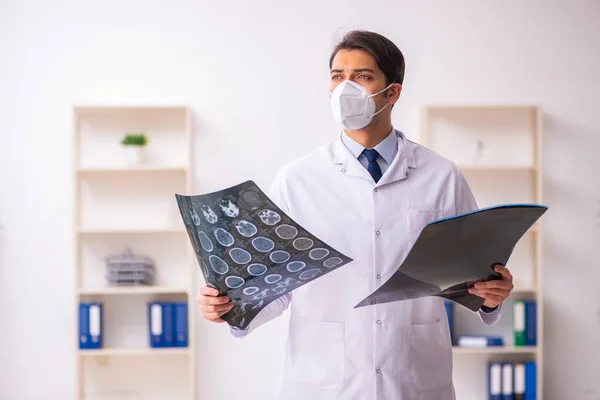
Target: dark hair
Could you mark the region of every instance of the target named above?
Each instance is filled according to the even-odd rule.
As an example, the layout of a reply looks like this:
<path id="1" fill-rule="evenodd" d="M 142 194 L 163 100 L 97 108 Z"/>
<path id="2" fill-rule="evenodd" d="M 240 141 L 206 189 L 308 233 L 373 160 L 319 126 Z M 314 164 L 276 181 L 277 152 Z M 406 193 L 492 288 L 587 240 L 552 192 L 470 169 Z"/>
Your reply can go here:
<path id="1" fill-rule="evenodd" d="M 355 30 L 346 34 L 342 40 L 335 47 L 331 55 L 329 63 L 331 69 L 333 60 L 337 53 L 341 50 L 362 50 L 368 52 L 375 60 L 378 66 L 384 73 L 388 85 L 392 83 L 403 83 L 405 68 L 404 56 L 397 46 L 390 40 L 378 33 L 361 30 Z"/>

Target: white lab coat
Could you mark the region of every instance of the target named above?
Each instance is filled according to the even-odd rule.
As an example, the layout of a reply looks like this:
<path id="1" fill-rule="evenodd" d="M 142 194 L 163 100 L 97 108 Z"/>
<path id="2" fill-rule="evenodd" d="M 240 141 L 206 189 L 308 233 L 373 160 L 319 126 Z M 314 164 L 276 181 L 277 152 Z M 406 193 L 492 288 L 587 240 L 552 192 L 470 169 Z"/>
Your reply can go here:
<path id="1" fill-rule="evenodd" d="M 467 183 L 454 164 L 431 151 L 406 139 L 402 132 L 396 131 L 399 146 L 398 154 L 377 185 L 367 171 L 343 144 L 340 138 L 310 154 L 285 166 L 277 176 L 270 192 L 271 199 L 304 228 L 353 259 L 351 263 L 329 273 L 272 302 L 253 320 L 245 332 L 232 332 L 240 338 L 278 315 L 291 305 L 289 329 L 279 400 L 449 400 L 455 398 L 452 377 L 452 352 L 448 324 L 443 299 L 435 297 L 373 305 L 357 309 L 353 307 L 385 282 L 396 271 L 424 226 L 432 220 L 476 209 L 477 205 Z M 490 314 L 479 312 L 484 324 L 496 324 L 501 312 L 501 308 Z"/>

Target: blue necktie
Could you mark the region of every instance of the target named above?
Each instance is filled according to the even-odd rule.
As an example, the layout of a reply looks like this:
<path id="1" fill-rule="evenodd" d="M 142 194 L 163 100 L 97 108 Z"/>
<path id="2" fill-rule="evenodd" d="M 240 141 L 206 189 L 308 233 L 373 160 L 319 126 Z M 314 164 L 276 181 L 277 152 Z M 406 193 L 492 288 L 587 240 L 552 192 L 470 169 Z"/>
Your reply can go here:
<path id="1" fill-rule="evenodd" d="M 371 175 L 376 183 L 380 180 L 382 176 L 382 172 L 379 165 L 377 161 L 379 154 L 376 149 L 365 149 L 363 152 L 367 158 L 369 162 L 367 168 L 368 171 Z"/>

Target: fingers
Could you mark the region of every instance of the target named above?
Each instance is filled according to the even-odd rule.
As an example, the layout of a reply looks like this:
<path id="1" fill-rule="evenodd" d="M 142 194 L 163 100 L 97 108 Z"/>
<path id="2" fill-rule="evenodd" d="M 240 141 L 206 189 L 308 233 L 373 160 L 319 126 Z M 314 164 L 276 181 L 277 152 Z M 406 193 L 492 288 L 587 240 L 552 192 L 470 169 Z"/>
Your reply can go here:
<path id="1" fill-rule="evenodd" d="M 495 304 L 500 304 L 504 302 L 505 296 L 493 293 L 489 293 L 485 292 L 487 293 L 473 293 L 473 294 L 478 296 Z"/>
<path id="2" fill-rule="evenodd" d="M 469 293 L 482 297 L 486 295 L 490 295 L 499 296 L 504 299 L 504 298 L 508 296 L 509 292 L 506 290 L 505 290 L 493 288 L 489 289 L 469 289 Z"/>
<path id="3" fill-rule="evenodd" d="M 510 281 L 502 279 L 503 280 L 494 280 L 476 283 L 474 286 L 475 289 L 500 289 L 507 290 L 509 291 L 513 289 L 513 285 L 512 281 Z"/>
<path id="4" fill-rule="evenodd" d="M 197 300 L 200 305 L 220 305 L 228 303 L 231 300 L 226 296 L 220 296 L 216 297 L 212 296 L 201 296 L 203 295 L 199 296 Z"/>
<path id="5" fill-rule="evenodd" d="M 502 275 L 502 278 L 507 280 L 512 281 L 513 278 L 509 270 L 505 267 L 499 264 L 496 264 L 494 270 Z"/>
<path id="6" fill-rule="evenodd" d="M 202 288 L 201 286 L 200 293 L 201 295 L 210 296 L 218 296 L 219 294 L 218 290 L 207 286 L 203 286 Z"/>
<path id="7" fill-rule="evenodd" d="M 203 313 L 203 318 L 204 318 L 209 321 L 218 323 L 222 323 L 225 322 L 224 320 L 219 317 L 223 314 L 215 313 Z"/>
<path id="8" fill-rule="evenodd" d="M 233 303 L 228 303 L 228 304 L 216 306 L 201 306 L 200 308 L 203 314 L 204 318 L 210 321 L 217 322 L 223 322 L 220 317 L 230 311 L 233 307 Z"/>
<path id="9" fill-rule="evenodd" d="M 218 290 L 205 286 L 200 289 L 200 293 L 197 299 L 198 304 L 204 318 L 210 321 L 219 323 L 226 322 L 220 317 L 232 309 L 234 305 L 227 296 L 220 296 Z"/>
<path id="10" fill-rule="evenodd" d="M 206 287 L 201 287 L 200 294 L 197 299 L 198 303 L 202 305 L 217 305 L 224 304 L 230 301 L 227 296 L 219 296 L 218 290 L 204 286 Z"/>

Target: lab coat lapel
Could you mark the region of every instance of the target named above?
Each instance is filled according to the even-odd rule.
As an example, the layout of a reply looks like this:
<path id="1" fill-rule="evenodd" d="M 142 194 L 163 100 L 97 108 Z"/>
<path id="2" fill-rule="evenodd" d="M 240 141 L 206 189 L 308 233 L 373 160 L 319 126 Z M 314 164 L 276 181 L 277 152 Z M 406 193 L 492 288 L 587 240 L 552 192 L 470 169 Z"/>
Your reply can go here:
<path id="1" fill-rule="evenodd" d="M 344 144 L 339 136 L 335 144 L 333 163 L 339 167 L 341 173 L 343 173 L 348 176 L 356 177 L 368 180 L 374 183 L 373 179 L 367 170 L 350 151 Z"/>
<path id="2" fill-rule="evenodd" d="M 336 140 L 333 155 L 333 163 L 339 167 L 341 173 L 351 176 L 357 177 L 368 180 L 378 187 L 408 178 L 411 168 L 417 168 L 414 153 L 415 148 L 412 143 L 406 139 L 403 133 L 396 130 L 398 145 L 398 153 L 390 166 L 378 183 L 375 183 L 367 170 L 350 151 L 344 144 L 339 136 Z"/>
<path id="3" fill-rule="evenodd" d="M 411 168 L 416 168 L 416 164 L 414 154 L 414 147 L 411 142 L 408 141 L 401 132 L 396 131 L 398 143 L 398 153 L 390 166 L 386 172 L 379 181 L 376 186 L 381 186 L 406 179 L 409 177 Z"/>

